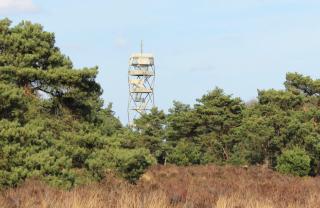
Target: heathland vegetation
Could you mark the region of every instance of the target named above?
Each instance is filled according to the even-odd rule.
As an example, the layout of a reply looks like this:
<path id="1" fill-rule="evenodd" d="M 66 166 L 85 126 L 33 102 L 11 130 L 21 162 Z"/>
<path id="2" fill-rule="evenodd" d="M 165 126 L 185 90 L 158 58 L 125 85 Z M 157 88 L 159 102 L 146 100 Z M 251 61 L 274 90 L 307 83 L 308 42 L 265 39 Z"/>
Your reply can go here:
<path id="1" fill-rule="evenodd" d="M 231 166 L 218 166 L 212 165 L 179 167 L 171 165 L 164 166 L 155 166 L 150 169 L 133 185 L 109 174 L 102 182 L 77 187 L 67 191 L 52 187 L 38 181 L 27 181 L 17 188 L 5 190 L 0 198 L 0 207 L 7 208 L 93 208 L 213 208 L 318 208 L 320 201 L 320 181 L 318 177 L 306 177 L 306 178 L 287 176 L 273 171 L 264 167 L 254 166 L 243 168 Z"/>
<path id="2" fill-rule="evenodd" d="M 220 165 L 238 165 L 245 166 L 260 165 L 279 172 L 296 176 L 315 176 L 319 174 L 320 168 L 320 81 L 297 73 L 288 73 L 284 82 L 285 90 L 258 90 L 257 99 L 246 103 L 239 98 L 228 95 L 220 88 L 216 88 L 196 100 L 196 104 L 190 105 L 175 101 L 167 113 L 156 108 L 134 121 L 134 129 L 123 126 L 115 116 L 111 104 L 105 105 L 101 98 L 102 90 L 96 79 L 98 67 L 78 69 L 73 68 L 72 61 L 59 50 L 55 43 L 54 33 L 44 31 L 41 25 L 25 21 L 13 27 L 9 19 L 2 19 L 0 23 L 0 188 L 15 187 L 30 178 L 40 180 L 57 187 L 70 188 L 80 185 L 103 180 L 112 173 L 125 179 L 132 183 L 136 183 L 141 175 L 152 165 L 172 164 L 181 166 L 215 164 Z"/>

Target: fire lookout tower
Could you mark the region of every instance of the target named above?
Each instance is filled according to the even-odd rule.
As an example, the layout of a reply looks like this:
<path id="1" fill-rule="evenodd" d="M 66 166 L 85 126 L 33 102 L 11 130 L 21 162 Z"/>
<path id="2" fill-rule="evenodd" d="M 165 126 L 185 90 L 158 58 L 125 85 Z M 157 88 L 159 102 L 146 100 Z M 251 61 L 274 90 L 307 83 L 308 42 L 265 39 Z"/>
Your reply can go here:
<path id="1" fill-rule="evenodd" d="M 137 118 L 141 115 L 146 113 L 151 110 L 154 105 L 154 90 L 155 76 L 154 55 L 147 53 L 143 53 L 143 47 L 141 42 L 141 52 L 132 54 L 129 60 L 128 79 L 129 90 L 128 111 L 128 124 L 129 126 L 133 124 L 133 120 Z"/>

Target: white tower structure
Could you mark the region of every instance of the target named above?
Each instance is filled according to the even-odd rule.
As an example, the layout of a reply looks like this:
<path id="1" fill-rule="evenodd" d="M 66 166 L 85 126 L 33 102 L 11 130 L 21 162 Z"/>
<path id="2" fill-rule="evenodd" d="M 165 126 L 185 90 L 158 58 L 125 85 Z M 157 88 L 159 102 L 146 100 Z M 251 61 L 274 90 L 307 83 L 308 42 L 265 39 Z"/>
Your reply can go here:
<path id="1" fill-rule="evenodd" d="M 141 42 L 141 52 L 132 54 L 129 60 L 128 81 L 129 89 L 128 112 L 128 124 L 129 126 L 133 124 L 133 120 L 143 114 L 151 110 L 152 107 L 154 107 L 154 90 L 155 76 L 154 55 L 147 53 L 143 53 L 143 47 Z"/>

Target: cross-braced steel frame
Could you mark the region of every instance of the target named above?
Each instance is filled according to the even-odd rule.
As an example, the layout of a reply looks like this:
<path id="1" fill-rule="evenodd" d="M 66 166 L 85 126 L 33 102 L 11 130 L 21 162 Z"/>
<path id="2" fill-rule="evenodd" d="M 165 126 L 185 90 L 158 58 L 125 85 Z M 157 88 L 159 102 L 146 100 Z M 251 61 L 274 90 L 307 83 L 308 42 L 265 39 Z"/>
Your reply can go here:
<path id="1" fill-rule="evenodd" d="M 154 97 L 155 71 L 155 67 L 153 61 L 149 64 L 129 64 L 128 75 L 129 94 L 128 105 L 128 125 L 133 127 L 133 123 L 135 119 L 151 110 L 154 106 L 155 102 Z"/>

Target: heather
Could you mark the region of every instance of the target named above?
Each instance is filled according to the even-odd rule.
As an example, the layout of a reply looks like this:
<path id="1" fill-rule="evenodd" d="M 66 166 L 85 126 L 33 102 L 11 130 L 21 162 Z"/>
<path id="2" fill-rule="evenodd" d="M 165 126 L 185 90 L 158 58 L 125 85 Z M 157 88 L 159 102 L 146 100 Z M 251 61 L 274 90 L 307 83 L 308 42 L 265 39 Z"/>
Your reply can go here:
<path id="1" fill-rule="evenodd" d="M 38 208 L 53 208 L 57 207 L 74 208 L 137 208 L 143 207 L 150 208 L 180 208 L 184 207 L 197 208 L 296 208 L 304 207 L 309 208 L 316 208 L 319 204 L 320 182 L 318 178 L 307 177 L 303 178 L 289 176 L 285 176 L 264 167 L 237 167 L 227 166 L 223 167 L 211 165 L 202 166 L 180 167 L 169 165 L 167 166 L 156 166 L 149 169 L 135 185 L 129 184 L 123 180 L 111 175 L 101 182 L 83 186 L 67 191 L 50 187 L 38 181 L 27 181 L 20 187 L 16 189 L 10 189 L 4 192 L 0 198 L 0 206 L 4 208 L 18 207 L 25 208 L 33 207 Z"/>

